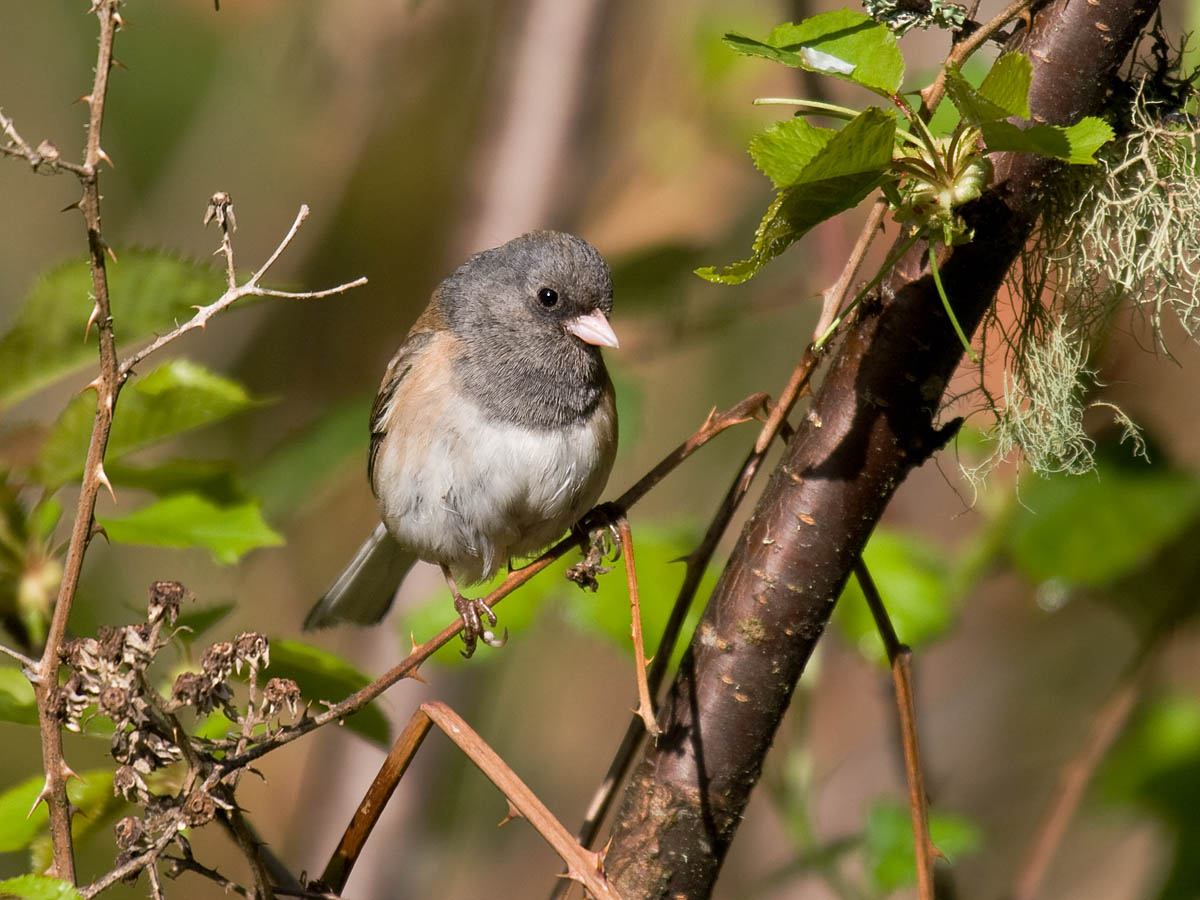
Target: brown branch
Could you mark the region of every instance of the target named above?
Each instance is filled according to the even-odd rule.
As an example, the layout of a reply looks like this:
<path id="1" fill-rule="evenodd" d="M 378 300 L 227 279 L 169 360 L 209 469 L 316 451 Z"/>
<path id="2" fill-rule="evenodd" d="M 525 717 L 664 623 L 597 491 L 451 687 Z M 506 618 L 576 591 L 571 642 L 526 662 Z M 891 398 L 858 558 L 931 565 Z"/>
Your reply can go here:
<path id="1" fill-rule="evenodd" d="M 875 583 L 861 557 L 855 562 L 854 571 L 885 647 L 892 673 L 898 709 L 913 830 L 919 900 L 934 900 L 934 865 L 938 852 L 930 837 L 927 793 L 921 757 L 915 705 L 915 691 L 912 674 L 912 653 L 910 648 L 900 642 Z"/>
<path id="2" fill-rule="evenodd" d="M 277 748 L 293 741 L 315 729 L 354 714 L 400 680 L 416 676 L 421 665 L 435 652 L 458 635 L 464 627 L 461 618 L 456 618 L 439 633 L 423 643 L 416 643 L 408 656 L 381 676 L 352 695 L 316 715 L 307 715 L 295 724 L 279 730 L 263 741 L 232 755 L 222 762 L 220 770 L 225 774 L 242 767 Z M 680 445 L 612 504 L 626 511 L 694 452 L 726 429 L 747 421 L 766 403 L 766 394 L 753 394 L 722 413 L 711 412 L 701 428 Z M 508 575 L 500 585 L 483 599 L 490 608 L 579 544 L 577 537 L 572 534 L 550 548 L 535 560 Z"/>
<path id="3" fill-rule="evenodd" d="M 933 425 L 941 396 L 963 352 L 928 271 L 927 246 L 916 245 L 862 304 L 831 362 L 827 376 L 771 478 L 712 595 L 658 716 L 665 735 L 645 752 L 626 789 L 614 831 L 608 869 L 626 897 L 709 896 L 795 686 L 869 534 L 906 474 L 936 451 L 949 433 Z M 1136 0 L 1110 0 L 1100 5 L 1052 0 L 1035 18 L 1024 49 L 1034 64 L 1030 106 L 1039 119 L 1064 124 L 1099 109 L 1112 78 L 1153 8 Z M 972 332 L 989 307 L 1054 183 L 1057 165 L 1011 153 L 997 159 L 997 185 L 961 210 L 976 238 L 949 251 L 941 265 L 942 280 L 962 327 Z"/>
<path id="4" fill-rule="evenodd" d="M 61 159 L 58 148 L 48 140 L 42 141 L 35 150 L 18 132 L 12 119 L 8 117 L 0 109 L 0 129 L 7 137 L 7 143 L 0 144 L 0 154 L 26 160 L 37 173 L 45 167 L 55 174 L 62 172 L 69 172 L 82 179 L 87 176 L 82 165 Z"/>
<path id="5" fill-rule="evenodd" d="M 636 715 L 641 719 L 648 734 L 655 738 L 661 733 L 655 720 L 654 705 L 647 681 L 646 672 L 647 665 L 645 656 L 641 617 L 640 601 L 634 554 L 634 546 L 630 526 L 627 518 L 623 514 L 616 523 L 627 577 L 627 585 L 631 609 L 631 635 L 634 650 L 636 679 L 639 701 Z"/>
<path id="6" fill-rule="evenodd" d="M 66 781 L 71 772 L 63 759 L 61 728 L 57 713 L 59 654 L 82 569 L 84 555 L 93 532 L 93 512 L 100 487 L 108 483 L 102 466 L 119 386 L 118 367 L 108 289 L 105 255 L 107 247 L 101 233 L 100 196 L 98 167 L 101 160 L 109 161 L 100 144 L 114 39 L 120 23 L 119 0 L 94 0 L 92 9 L 99 21 L 98 53 L 92 90 L 87 98 L 90 112 L 84 163 L 79 173 L 84 193 L 78 205 L 84 217 L 87 234 L 94 306 L 93 316 L 98 332 L 100 373 L 95 382 L 97 405 L 69 547 L 64 563 L 61 584 L 35 680 L 44 771 L 46 775 L 44 795 L 48 807 L 55 877 L 74 884 L 76 879 L 72 844 L 70 806 L 66 791 Z"/>

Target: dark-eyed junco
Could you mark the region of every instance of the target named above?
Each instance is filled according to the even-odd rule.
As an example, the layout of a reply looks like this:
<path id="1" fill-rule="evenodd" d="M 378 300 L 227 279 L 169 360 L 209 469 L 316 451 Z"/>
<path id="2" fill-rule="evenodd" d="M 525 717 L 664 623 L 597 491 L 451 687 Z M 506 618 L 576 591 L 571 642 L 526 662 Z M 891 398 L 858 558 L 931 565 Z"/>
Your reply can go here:
<path id="1" fill-rule="evenodd" d="M 494 627 L 497 617 L 481 600 L 462 597 L 457 586 L 486 580 L 512 559 L 540 551 L 568 530 L 596 501 L 607 480 L 616 450 L 617 424 L 613 389 L 599 347 L 619 345 L 608 320 L 613 305 L 609 267 L 591 245 L 569 233 L 533 232 L 472 257 L 440 284 L 388 367 L 372 410 L 368 475 L 383 521 L 304 621 L 305 629 L 341 622 L 373 623 L 384 616 L 403 577 L 418 558 L 440 565 L 463 620 L 467 656 L 479 638 L 494 646 L 503 643 L 481 622 L 481 615 Z"/>

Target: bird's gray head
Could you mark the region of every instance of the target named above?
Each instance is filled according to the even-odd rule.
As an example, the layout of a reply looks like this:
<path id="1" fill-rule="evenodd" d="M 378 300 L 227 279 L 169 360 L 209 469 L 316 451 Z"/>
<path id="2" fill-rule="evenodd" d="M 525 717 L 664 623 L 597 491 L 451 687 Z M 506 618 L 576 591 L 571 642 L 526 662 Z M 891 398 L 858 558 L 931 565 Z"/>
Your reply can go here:
<path id="1" fill-rule="evenodd" d="M 467 346 L 459 370 L 466 389 L 480 403 L 508 421 L 540 427 L 566 424 L 592 411 L 608 383 L 598 346 L 617 346 L 616 337 L 608 323 L 613 301 L 610 269 L 595 248 L 578 237 L 561 232 L 543 231 L 528 233 L 494 249 L 474 255 L 440 285 L 437 299 L 450 331 Z"/>

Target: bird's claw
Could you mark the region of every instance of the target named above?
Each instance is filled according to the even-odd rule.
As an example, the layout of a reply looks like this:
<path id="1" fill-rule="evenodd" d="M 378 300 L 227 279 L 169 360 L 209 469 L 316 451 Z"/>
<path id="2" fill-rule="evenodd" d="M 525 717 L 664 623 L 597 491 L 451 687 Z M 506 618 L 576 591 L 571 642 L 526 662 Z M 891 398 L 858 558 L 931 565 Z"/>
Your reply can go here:
<path id="1" fill-rule="evenodd" d="M 463 622 L 462 638 L 465 646 L 461 652 L 464 657 L 469 658 L 473 655 L 480 639 L 487 645 L 496 648 L 504 646 L 508 640 L 508 628 L 504 629 L 503 635 L 498 637 L 493 630 L 498 621 L 496 613 L 480 598 L 469 598 L 458 595 L 454 601 L 455 608 L 459 613 Z M 485 619 L 490 627 L 483 625 Z"/>

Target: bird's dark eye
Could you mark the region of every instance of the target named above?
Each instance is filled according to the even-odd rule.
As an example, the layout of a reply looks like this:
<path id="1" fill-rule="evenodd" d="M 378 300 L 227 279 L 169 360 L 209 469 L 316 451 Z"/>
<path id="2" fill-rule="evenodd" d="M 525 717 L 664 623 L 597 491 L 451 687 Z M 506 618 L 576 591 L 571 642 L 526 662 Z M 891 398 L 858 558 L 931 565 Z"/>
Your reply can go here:
<path id="1" fill-rule="evenodd" d="M 538 291 L 537 297 L 542 306 L 546 308 L 552 308 L 558 304 L 559 296 L 555 290 L 548 288 L 543 288 Z"/>

